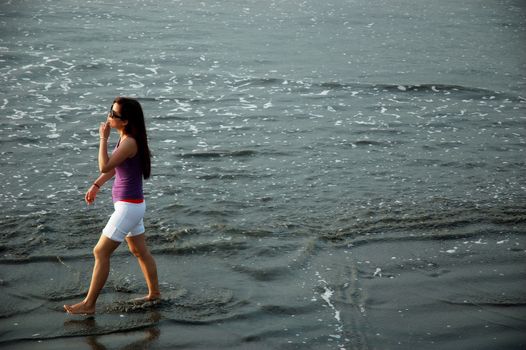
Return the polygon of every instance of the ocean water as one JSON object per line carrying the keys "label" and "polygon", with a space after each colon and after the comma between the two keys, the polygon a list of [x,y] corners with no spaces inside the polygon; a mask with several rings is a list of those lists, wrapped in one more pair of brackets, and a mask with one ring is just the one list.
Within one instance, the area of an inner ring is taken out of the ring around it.
{"label": "ocean water", "polygon": [[[525,348],[526,176],[526,4],[522,1],[343,1],[130,1],[123,2],[83,1],[0,1],[0,10],[0,244],[0,292],[5,302],[0,305],[0,343],[7,348],[141,348],[316,349]],[[63,313],[61,304],[82,298],[88,286],[92,265],[91,250],[112,210],[109,185],[103,188],[95,205],[88,208],[82,197],[97,174],[98,127],[116,95],[137,97],[145,112],[153,158],[153,177],[144,184],[148,208],[145,220],[149,245],[157,260],[165,298],[161,304],[132,311],[124,301],[146,290],[134,258],[121,246],[114,256],[111,273],[95,319],[69,320]]]}

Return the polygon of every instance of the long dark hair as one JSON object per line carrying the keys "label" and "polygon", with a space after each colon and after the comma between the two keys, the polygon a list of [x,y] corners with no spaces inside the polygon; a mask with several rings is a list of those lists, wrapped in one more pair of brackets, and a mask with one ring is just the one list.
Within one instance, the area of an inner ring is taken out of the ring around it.
{"label": "long dark hair", "polygon": [[151,153],[149,149],[148,144],[145,122],[142,108],[139,102],[135,99],[124,97],[117,97],[113,103],[117,103],[121,108],[120,114],[121,114],[123,120],[127,120],[128,122],[124,129],[124,133],[134,138],[137,144],[142,167],[142,171],[144,179],[148,179],[151,174]]}

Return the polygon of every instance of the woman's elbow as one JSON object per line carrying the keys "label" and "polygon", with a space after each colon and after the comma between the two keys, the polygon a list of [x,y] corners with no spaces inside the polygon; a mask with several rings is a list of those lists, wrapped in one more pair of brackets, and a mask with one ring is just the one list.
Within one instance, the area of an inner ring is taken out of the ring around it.
{"label": "woman's elbow", "polygon": [[113,171],[113,168],[109,167],[106,165],[104,166],[100,166],[99,169],[101,173],[109,173]]}

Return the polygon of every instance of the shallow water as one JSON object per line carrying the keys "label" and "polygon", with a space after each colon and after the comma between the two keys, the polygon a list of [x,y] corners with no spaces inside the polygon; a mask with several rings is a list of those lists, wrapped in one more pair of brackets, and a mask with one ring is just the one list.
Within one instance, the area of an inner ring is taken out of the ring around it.
{"label": "shallow water", "polygon": [[[414,4],[408,1],[246,2],[135,1],[110,5],[98,2],[3,1],[0,6],[0,165],[0,225],[0,291],[7,302],[0,306],[0,343],[7,348],[101,348],[280,348],[346,349],[471,348],[524,348],[526,324],[524,292],[526,219],[524,161],[526,117],[525,8],[521,1],[507,1],[482,5],[475,1]],[[91,249],[112,210],[109,185],[103,189],[94,207],[83,204],[83,193],[97,175],[97,127],[117,94],[138,97],[146,113],[153,158],[153,177],[145,185],[148,209],[146,222],[149,244],[156,257],[165,296],[161,304],[132,311],[125,301],[146,291],[134,258],[121,246],[113,260],[112,271],[95,319],[71,320],[62,313],[61,304],[82,298],[88,286],[92,266]]]}

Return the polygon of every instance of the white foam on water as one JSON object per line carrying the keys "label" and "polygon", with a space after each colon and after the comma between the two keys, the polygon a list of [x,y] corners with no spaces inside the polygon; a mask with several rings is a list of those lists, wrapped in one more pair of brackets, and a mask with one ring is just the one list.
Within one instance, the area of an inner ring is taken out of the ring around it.
{"label": "white foam on water", "polygon": [[363,125],[377,125],[377,123],[373,121],[374,122],[358,121],[353,121],[354,124]]}
{"label": "white foam on water", "polygon": [[244,109],[254,110],[258,108],[257,105],[253,104],[248,104],[240,106]]}
{"label": "white foam on water", "polygon": [[23,144],[19,143],[16,145],[26,148],[32,148],[45,149],[49,149],[49,147],[47,146],[42,146],[35,144]]}
{"label": "white foam on water", "polygon": [[64,79],[63,82],[61,82],[60,86],[63,90],[65,92],[70,92],[68,91],[72,88],[68,85],[72,83],[72,80],[68,78],[62,78]]}
{"label": "white foam on water", "polygon": [[[341,315],[340,311],[334,305],[331,300],[334,294],[334,290],[330,289],[326,280],[322,278],[320,273],[316,271],[315,274],[317,277],[319,283],[323,284],[324,292],[319,294],[320,296],[325,302],[329,308],[333,310],[334,314],[333,316],[338,323],[335,329],[337,334],[330,334],[329,337],[336,339],[341,339],[343,331],[344,324],[341,320]],[[311,300],[316,302],[317,300],[314,296]],[[341,344],[339,349],[344,349]]]}
{"label": "white foam on water", "polygon": [[23,119],[26,115],[27,117],[27,112],[22,111],[14,109],[14,114],[10,115],[7,115],[6,118],[16,120]]}
{"label": "white foam on water", "polygon": [[134,89],[138,89],[144,87],[145,85],[143,83],[139,82],[135,82],[135,84],[130,84],[130,87]]}
{"label": "white foam on water", "polygon": [[456,247],[454,247],[451,249],[446,250],[445,252],[449,254],[452,254],[457,252],[458,247],[454,246]]}
{"label": "white foam on water", "polygon": [[199,131],[196,126],[192,125],[189,125],[189,131],[190,131],[195,134],[197,134]]}

